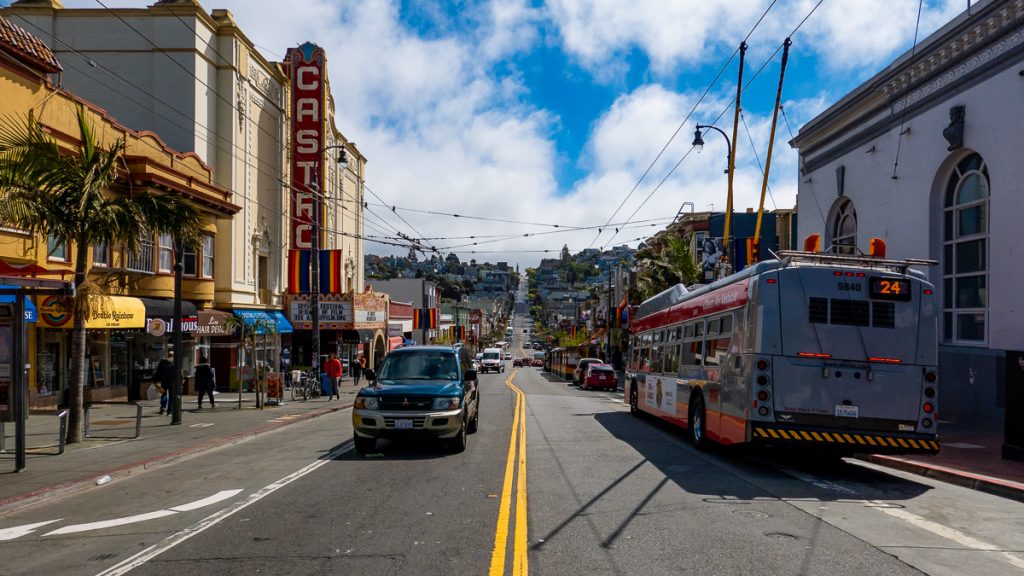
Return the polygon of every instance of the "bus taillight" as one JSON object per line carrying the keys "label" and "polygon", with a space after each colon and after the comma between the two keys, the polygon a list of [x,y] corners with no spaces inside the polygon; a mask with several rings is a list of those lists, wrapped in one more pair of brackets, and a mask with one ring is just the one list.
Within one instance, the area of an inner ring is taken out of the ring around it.
{"label": "bus taillight", "polygon": [[936,381],[938,375],[934,372],[926,372],[925,377],[926,382],[932,383]]}
{"label": "bus taillight", "polygon": [[770,366],[769,362],[765,359],[759,359],[756,364],[758,370],[763,371],[767,370]]}
{"label": "bus taillight", "polygon": [[925,402],[927,403],[924,403],[922,408],[925,413],[930,414],[932,413],[934,409],[933,405],[929,402]]}
{"label": "bus taillight", "polygon": [[926,387],[924,391],[924,393],[925,397],[930,398],[934,398],[936,393],[935,389],[931,387]]}
{"label": "bus taillight", "polygon": [[883,363],[896,364],[902,363],[901,359],[894,358],[880,357],[870,357],[867,359],[871,362]]}
{"label": "bus taillight", "polygon": [[801,352],[800,352],[797,355],[801,357],[814,358],[831,358],[833,355],[826,353]]}

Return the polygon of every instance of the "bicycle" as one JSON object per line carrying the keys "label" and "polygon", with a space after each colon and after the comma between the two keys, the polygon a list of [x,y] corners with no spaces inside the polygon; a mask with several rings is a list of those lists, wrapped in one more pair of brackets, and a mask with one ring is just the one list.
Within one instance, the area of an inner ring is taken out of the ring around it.
{"label": "bicycle", "polygon": [[318,398],[321,394],[321,388],[318,376],[314,370],[301,372],[298,382],[292,382],[291,391],[292,400],[294,401],[300,398],[304,400],[311,398]]}

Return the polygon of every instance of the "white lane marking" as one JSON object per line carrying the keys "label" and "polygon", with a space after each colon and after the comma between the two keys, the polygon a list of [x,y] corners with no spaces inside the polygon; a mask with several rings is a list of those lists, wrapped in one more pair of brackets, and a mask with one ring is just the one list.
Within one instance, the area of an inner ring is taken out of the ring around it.
{"label": "white lane marking", "polygon": [[96,575],[98,576],[119,576],[125,574],[155,557],[213,526],[225,519],[266,497],[277,490],[298,479],[313,472],[333,459],[353,449],[352,443],[348,442],[325,456],[322,460],[312,463],[293,473],[267,486],[252,494],[247,498],[217,512],[189,527],[184,529],[124,560],[116,565]]}
{"label": "white lane marking", "polygon": [[47,536],[69,534],[113,527],[156,519],[176,514],[176,512],[169,510],[159,510],[153,512],[89,523],[66,526],[45,534]]}
{"label": "white lane marking", "polygon": [[221,491],[209,497],[166,510],[162,510],[124,517],[95,522],[66,526],[50,532],[43,536],[69,534],[108,528],[146,521],[173,515],[177,513],[191,511],[217,503],[230,498],[240,493],[242,489]]}
{"label": "white lane marking", "polygon": [[999,547],[977,539],[955,529],[924,518],[900,508],[877,508],[882,512],[900,519],[912,525],[967,547],[980,550],[999,552],[1011,564],[1020,569],[1024,569],[1024,559]]}
{"label": "white lane marking", "polygon": [[196,428],[200,428],[209,427],[214,425],[214,423],[195,423],[197,424],[193,424],[189,427]]}
{"label": "white lane marking", "polygon": [[31,533],[37,528],[62,520],[63,519],[57,519],[42,522],[0,529],[0,541],[12,540]]}
{"label": "white lane marking", "polygon": [[843,494],[852,495],[859,495],[857,491],[830,481],[826,480],[782,466],[776,466],[777,469],[795,478],[823,489]]}
{"label": "white lane marking", "polygon": [[241,488],[234,490],[229,490],[221,491],[209,497],[187,504],[170,508],[170,510],[177,512],[185,512],[194,510],[214,504],[230,498],[242,492]]}

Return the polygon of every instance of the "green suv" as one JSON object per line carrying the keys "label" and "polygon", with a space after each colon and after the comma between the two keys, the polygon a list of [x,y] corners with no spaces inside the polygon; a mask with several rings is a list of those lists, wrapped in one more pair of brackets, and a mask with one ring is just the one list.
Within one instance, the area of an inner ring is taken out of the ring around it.
{"label": "green suv", "polygon": [[472,369],[472,359],[466,349],[440,346],[413,346],[396,349],[386,356],[378,372],[370,369],[364,373],[370,385],[358,391],[352,413],[355,450],[363,455],[374,450],[378,438],[406,438],[419,435],[431,436],[443,440],[451,452],[462,452],[466,447],[468,434],[477,431],[479,416],[479,397],[476,371]]}

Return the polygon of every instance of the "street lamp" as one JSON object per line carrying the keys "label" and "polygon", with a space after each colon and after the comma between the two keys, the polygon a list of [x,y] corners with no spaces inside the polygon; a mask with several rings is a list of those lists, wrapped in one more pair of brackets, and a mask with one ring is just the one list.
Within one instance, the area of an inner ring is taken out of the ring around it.
{"label": "street lamp", "polygon": [[725,132],[713,125],[701,125],[697,124],[694,140],[692,144],[699,153],[702,149],[704,144],[701,131],[703,129],[714,130],[720,134],[726,139],[727,145],[727,168],[725,172],[728,176],[728,192],[725,217],[723,239],[723,253],[721,261],[723,264],[729,262],[729,244],[732,206],[734,166],[732,152],[732,144]]}
{"label": "street lamp", "polygon": [[318,149],[313,165],[312,178],[310,186],[314,200],[313,213],[313,225],[311,237],[311,286],[312,290],[311,299],[312,349],[312,367],[315,374],[319,375],[320,335],[319,300],[320,292],[320,265],[319,258],[320,240],[319,236],[320,226],[320,200],[323,196],[320,191],[319,184],[318,168],[321,155],[329,149],[339,149],[338,164],[347,166],[347,157],[345,152],[344,145],[330,145]]}

